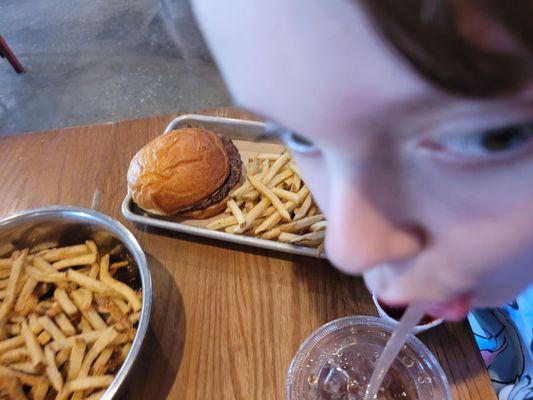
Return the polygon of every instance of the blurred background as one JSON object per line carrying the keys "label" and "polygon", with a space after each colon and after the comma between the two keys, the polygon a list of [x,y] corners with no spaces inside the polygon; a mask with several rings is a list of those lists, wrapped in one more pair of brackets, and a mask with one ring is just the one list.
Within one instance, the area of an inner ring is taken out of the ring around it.
{"label": "blurred background", "polygon": [[10,134],[166,114],[229,105],[229,95],[196,26],[187,0],[0,0],[0,33],[28,72],[17,75],[5,58],[0,58],[0,135]]}

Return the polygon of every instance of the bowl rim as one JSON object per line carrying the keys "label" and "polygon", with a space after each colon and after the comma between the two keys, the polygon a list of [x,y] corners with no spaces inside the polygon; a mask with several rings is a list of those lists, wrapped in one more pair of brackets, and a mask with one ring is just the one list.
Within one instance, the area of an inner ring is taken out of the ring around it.
{"label": "bowl rim", "polygon": [[[395,325],[398,324],[398,321],[387,314],[387,313],[380,305],[376,295],[372,292],[372,299],[377,309],[379,316],[383,319]],[[413,328],[411,332],[416,335],[420,333],[424,332],[437,326],[443,323],[443,319],[436,319],[426,324],[417,325]]]}
{"label": "bowl rim", "polygon": [[120,241],[126,246],[134,258],[141,278],[142,298],[142,305],[138,328],[132,343],[132,346],[125,360],[101,399],[106,400],[111,400],[122,387],[126,379],[129,375],[141,349],[148,330],[153,299],[151,276],[145,254],[134,235],[119,221],[110,216],[95,210],[81,207],[61,205],[56,205],[18,211],[0,219],[0,229],[15,223],[30,221],[36,218],[57,217],[67,220],[71,219],[80,223],[91,222],[104,228],[115,234]]}

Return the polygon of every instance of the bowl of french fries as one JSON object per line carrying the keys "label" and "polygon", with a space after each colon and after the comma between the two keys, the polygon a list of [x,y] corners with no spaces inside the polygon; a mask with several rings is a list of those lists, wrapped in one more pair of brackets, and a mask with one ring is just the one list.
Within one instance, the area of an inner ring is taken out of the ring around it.
{"label": "bowl of french fries", "polygon": [[92,210],[72,207],[56,206],[21,212],[0,221],[0,399],[112,399],[123,385],[139,353],[148,328],[152,297],[151,279],[144,253],[133,235],[116,220]]}

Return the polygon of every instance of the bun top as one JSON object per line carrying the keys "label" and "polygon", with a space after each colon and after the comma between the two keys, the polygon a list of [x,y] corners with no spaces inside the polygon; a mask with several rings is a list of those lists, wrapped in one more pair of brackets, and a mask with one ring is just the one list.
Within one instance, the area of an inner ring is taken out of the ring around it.
{"label": "bun top", "polygon": [[224,183],[229,173],[229,161],[228,156],[221,141],[216,134],[200,128],[182,128],[157,137],[137,152],[130,164],[127,176],[129,190],[135,203],[144,210],[154,214],[165,215],[171,215],[191,207],[196,203],[208,197]]}

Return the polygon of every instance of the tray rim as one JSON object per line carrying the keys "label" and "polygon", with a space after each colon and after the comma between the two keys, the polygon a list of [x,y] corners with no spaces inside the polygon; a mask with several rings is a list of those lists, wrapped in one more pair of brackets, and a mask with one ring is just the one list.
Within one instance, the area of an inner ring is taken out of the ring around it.
{"label": "tray rim", "polygon": [[[325,258],[324,255],[319,255],[317,249],[308,247],[289,244],[276,241],[241,235],[231,234],[221,231],[210,230],[206,228],[165,220],[137,214],[132,209],[133,201],[129,190],[121,204],[121,212],[126,219],[132,222],[167,230],[213,239],[260,248],[277,251],[285,253],[307,256],[315,258]],[[223,124],[229,126],[237,126],[241,127],[244,125],[255,128],[265,128],[265,123],[261,122],[220,117],[208,116],[193,114],[184,114],[175,118],[168,124],[163,133],[167,133],[180,125],[191,121]]]}

